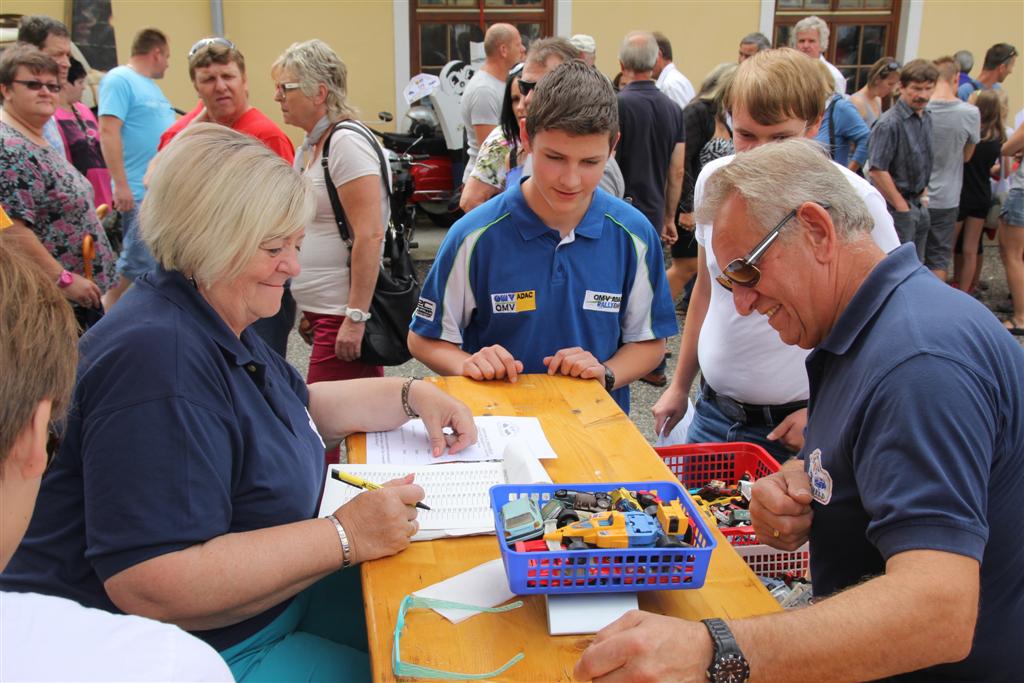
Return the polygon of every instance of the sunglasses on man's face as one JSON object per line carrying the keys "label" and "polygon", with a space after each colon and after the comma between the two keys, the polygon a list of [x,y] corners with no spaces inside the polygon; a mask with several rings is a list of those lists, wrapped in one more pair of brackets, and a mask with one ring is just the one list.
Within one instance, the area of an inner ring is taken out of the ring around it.
{"label": "sunglasses on man's face", "polygon": [[[734,286],[753,287],[757,285],[761,276],[761,272],[756,265],[774,242],[778,239],[781,229],[793,219],[799,211],[799,207],[789,212],[751,251],[746,257],[735,259],[728,264],[720,275],[716,277],[716,281],[726,289],[732,291]],[[831,204],[824,202],[817,202],[818,205],[827,210],[831,208]]]}
{"label": "sunglasses on man's face", "polygon": [[24,80],[14,79],[12,82],[23,85],[31,91],[39,91],[45,87],[51,94],[59,94],[62,86],[58,83],[46,83],[36,80]]}
{"label": "sunglasses on man's face", "polygon": [[519,81],[519,85],[521,96],[525,97],[536,87],[537,83],[536,81],[528,81],[521,78]]}

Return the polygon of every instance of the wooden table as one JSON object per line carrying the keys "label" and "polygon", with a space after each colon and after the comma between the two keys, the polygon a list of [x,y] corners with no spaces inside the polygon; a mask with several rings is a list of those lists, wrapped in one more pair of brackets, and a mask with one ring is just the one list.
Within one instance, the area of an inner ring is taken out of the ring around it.
{"label": "wooden table", "polygon": [[[559,459],[542,461],[554,482],[592,482],[671,480],[675,478],[633,424],[597,381],[525,374],[514,385],[506,382],[477,382],[461,377],[429,377],[436,385],[465,402],[476,415],[537,416]],[[411,612],[402,641],[402,660],[448,671],[475,673],[496,669],[517,653],[524,652],[526,657],[496,680],[521,681],[571,680],[572,668],[592,638],[588,636],[548,636],[544,596],[523,596],[524,606],[506,613],[477,615],[455,626],[428,609]],[[394,680],[391,661],[394,628],[400,601],[406,595],[500,556],[495,536],[476,536],[415,543],[399,555],[366,563],[361,568],[374,681]],[[778,611],[778,605],[715,527],[718,546],[712,557],[707,580],[703,589],[639,592],[640,609],[694,620],[714,616],[735,618]],[[349,462],[365,463],[365,434],[348,438]]]}

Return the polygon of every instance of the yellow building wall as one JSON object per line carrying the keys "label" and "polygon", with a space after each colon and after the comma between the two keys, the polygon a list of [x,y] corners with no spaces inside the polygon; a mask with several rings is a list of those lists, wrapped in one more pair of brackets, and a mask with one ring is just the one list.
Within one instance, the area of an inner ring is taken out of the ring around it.
{"label": "yellow building wall", "polygon": [[674,63],[698,91],[705,76],[719,63],[737,61],[739,39],[751,32],[759,30],[760,0],[632,0],[628,2],[605,0],[575,0],[572,4],[572,34],[581,33],[593,36],[597,45],[597,68],[611,77],[619,71],[618,52],[624,36],[632,30],[662,31],[672,43]]}
{"label": "yellow building wall", "polygon": [[[931,59],[966,48],[973,53],[975,67],[970,74],[976,78],[983,65],[985,52],[995,43],[1004,42],[1014,45],[1020,53],[1024,48],[1024,2],[1017,0],[972,0],[968,2],[944,0],[929,0],[923,4],[920,39],[917,56]],[[1014,71],[1003,84],[1009,99],[1009,122],[1012,126],[1014,114],[1024,108],[1024,58],[1018,57]]]}

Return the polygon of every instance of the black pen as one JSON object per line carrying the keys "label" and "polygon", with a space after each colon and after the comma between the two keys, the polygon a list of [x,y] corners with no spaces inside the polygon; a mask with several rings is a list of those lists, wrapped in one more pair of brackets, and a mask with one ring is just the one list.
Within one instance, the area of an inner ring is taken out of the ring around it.
{"label": "black pen", "polygon": [[[358,488],[366,490],[375,490],[383,487],[373,482],[367,481],[338,469],[331,469],[332,478]],[[431,508],[421,502],[417,502],[414,506],[420,509],[431,511]]]}

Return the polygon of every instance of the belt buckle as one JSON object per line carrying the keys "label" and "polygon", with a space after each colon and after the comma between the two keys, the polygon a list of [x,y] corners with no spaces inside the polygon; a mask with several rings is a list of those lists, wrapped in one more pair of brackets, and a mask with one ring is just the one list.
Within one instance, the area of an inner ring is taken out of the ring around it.
{"label": "belt buckle", "polygon": [[746,412],[740,403],[728,397],[719,394],[716,397],[716,402],[720,410],[732,421],[742,424],[746,424],[748,420]]}

